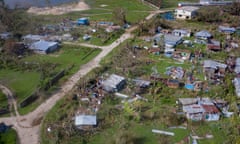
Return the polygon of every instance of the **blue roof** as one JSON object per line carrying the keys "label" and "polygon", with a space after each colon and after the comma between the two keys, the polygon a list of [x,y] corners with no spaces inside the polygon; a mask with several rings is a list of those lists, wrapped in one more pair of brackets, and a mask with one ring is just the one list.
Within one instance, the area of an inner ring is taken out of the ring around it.
{"label": "blue roof", "polygon": [[56,42],[52,42],[41,40],[39,41],[38,41],[34,43],[30,46],[30,49],[43,51],[47,51],[47,49],[53,46],[59,44]]}
{"label": "blue roof", "polygon": [[189,90],[193,90],[194,88],[194,84],[185,84],[185,88]]}

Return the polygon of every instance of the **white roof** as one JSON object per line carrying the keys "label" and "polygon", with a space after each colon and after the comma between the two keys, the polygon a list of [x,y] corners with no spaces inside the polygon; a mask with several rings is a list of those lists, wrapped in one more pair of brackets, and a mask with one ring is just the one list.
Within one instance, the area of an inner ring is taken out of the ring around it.
{"label": "white roof", "polygon": [[221,68],[225,68],[228,66],[225,64],[221,63],[211,60],[204,60],[203,67],[206,68],[212,68],[217,69],[218,67]]}
{"label": "white roof", "polygon": [[185,6],[177,8],[177,10],[182,10],[186,11],[193,12],[199,9],[198,7],[190,6]]}
{"label": "white roof", "polygon": [[96,125],[97,124],[97,120],[96,115],[79,115],[75,117],[75,124],[76,126],[80,126],[83,125],[81,126],[86,125]]}

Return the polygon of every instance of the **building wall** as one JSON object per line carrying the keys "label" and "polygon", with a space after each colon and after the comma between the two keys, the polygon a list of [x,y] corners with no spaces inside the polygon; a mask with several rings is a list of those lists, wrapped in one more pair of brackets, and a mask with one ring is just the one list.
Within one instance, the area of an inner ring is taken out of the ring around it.
{"label": "building wall", "polygon": [[191,12],[183,10],[176,10],[175,14],[177,19],[191,19],[195,16],[195,12]]}
{"label": "building wall", "polygon": [[56,51],[58,47],[57,43],[56,45],[54,45],[48,48],[46,52],[46,53],[50,53],[55,51],[55,49]]}
{"label": "building wall", "polygon": [[194,121],[198,121],[203,119],[203,117],[202,113],[192,114],[187,113],[186,115],[187,119],[194,120]]}
{"label": "building wall", "polygon": [[204,116],[205,121],[218,121],[220,117],[220,115],[218,114],[205,114],[205,118]]}

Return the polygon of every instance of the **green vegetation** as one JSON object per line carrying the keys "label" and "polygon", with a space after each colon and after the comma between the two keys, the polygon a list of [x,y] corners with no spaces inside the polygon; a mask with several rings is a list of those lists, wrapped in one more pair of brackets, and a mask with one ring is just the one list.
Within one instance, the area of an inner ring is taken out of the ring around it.
{"label": "green vegetation", "polygon": [[36,72],[22,71],[17,71],[9,69],[1,69],[0,72],[0,81],[12,90],[16,95],[17,101],[21,101],[22,100],[28,96],[33,93],[39,84],[40,76],[40,74]]}
{"label": "green vegetation", "polygon": [[17,142],[17,134],[15,130],[11,129],[8,130],[4,133],[0,133],[0,143],[3,144],[16,144]]}
{"label": "green vegetation", "polygon": [[74,66],[71,71],[68,72],[72,75],[75,71],[79,69],[81,65],[86,63],[98,54],[101,50],[99,49],[94,49],[83,47],[74,46],[68,45],[62,45],[59,51],[55,52],[51,54],[45,55],[38,55],[38,54],[27,57],[21,60],[27,62],[39,63],[41,67],[41,63],[50,63],[58,65],[52,69],[51,72],[56,71],[54,72],[59,72],[60,70],[68,68],[72,66],[73,65]]}
{"label": "green vegetation", "polygon": [[118,7],[120,7],[124,8],[129,11],[134,10],[140,10],[145,11],[152,10],[151,8],[140,1],[138,0],[131,0],[127,1],[121,0],[116,1],[100,0],[89,0],[85,2],[88,3],[91,7],[95,8],[104,8],[102,7],[102,5],[106,5],[106,8],[105,6],[104,9],[112,9],[112,10]]}
{"label": "green vegetation", "polygon": [[80,40],[79,41],[83,43],[88,43],[99,46],[110,45],[112,43],[121,36],[124,32],[125,31],[121,29],[110,33],[107,32],[103,29],[98,29],[98,31],[97,32],[92,34],[92,36],[89,40],[85,41],[84,41],[82,37],[83,35],[80,36]]}
{"label": "green vegetation", "polygon": [[3,91],[0,91],[0,108],[6,108],[8,105],[7,96],[6,95],[1,92]]}
{"label": "green vegetation", "polygon": [[[80,67],[82,65],[86,63],[94,57],[100,52],[100,49],[94,49],[67,45],[63,45],[60,50],[51,54],[47,55],[40,55],[36,54],[25,57],[18,62],[29,64],[38,65],[36,69],[29,68],[24,70],[10,69],[0,69],[0,82],[5,84],[7,86],[13,91],[16,96],[18,102],[20,102],[24,99],[29,96],[34,92],[35,92],[37,88],[43,86],[45,82],[59,72],[64,69],[69,69],[63,79],[61,79],[60,83],[64,81],[71,75],[75,73]],[[30,111],[34,109],[37,105],[30,104],[29,106],[19,110],[21,114],[25,114]],[[5,95],[5,99],[1,99],[3,104],[8,103]],[[35,103],[41,103],[39,101]]]}
{"label": "green vegetation", "polygon": [[[161,8],[173,8],[177,7],[179,2],[183,2],[182,1],[176,0],[162,0],[162,3]],[[199,0],[184,0],[184,2],[191,2],[189,3],[199,2]]]}
{"label": "green vegetation", "polygon": [[[97,144],[111,143],[118,144],[124,141],[141,144],[142,143],[146,144],[173,143],[182,141],[187,139],[191,132],[188,128],[187,130],[181,129],[170,129],[169,126],[177,126],[188,122],[171,112],[175,110],[175,101],[180,97],[194,97],[199,93],[181,89],[177,89],[173,90],[160,83],[157,83],[148,90],[145,91],[144,97],[148,99],[148,102],[137,102],[132,105],[129,105],[129,109],[119,110],[115,108],[115,104],[120,103],[120,100],[113,98],[112,94],[109,95],[102,105],[100,110],[98,113],[98,118],[100,119],[98,127],[93,133],[89,133],[83,134],[76,130],[68,129],[59,125],[62,123],[69,123],[69,121],[72,117],[75,111],[81,104],[80,102],[72,99],[73,92],[71,93],[62,100],[58,102],[45,118],[42,128],[42,142],[47,143],[45,144],[59,142],[64,144],[78,142],[82,143]],[[143,59],[137,58],[145,54],[146,50],[137,50],[135,54],[136,55],[135,62],[137,63],[142,60],[141,66],[133,65],[135,63],[128,63],[133,61],[132,56],[131,46],[143,43],[139,40],[128,40],[115,49],[106,57],[101,62],[105,70],[123,75],[127,77],[135,77],[142,74],[146,77],[151,71],[151,67],[155,65],[158,67],[159,73],[163,74],[165,71],[165,67],[171,65],[182,66],[188,70],[191,66],[190,64],[177,64],[172,60],[163,56],[151,55],[145,58],[153,61],[153,63],[149,65],[144,65]],[[200,135],[210,134],[214,135],[214,139],[208,140],[206,142],[217,142],[224,141],[226,136],[222,129],[217,131],[217,127],[213,126],[209,129],[205,128],[212,125],[205,123],[197,124],[189,122],[186,126],[190,128],[192,127],[196,133]],[[153,129],[158,129],[175,132],[175,136],[173,137],[155,134],[150,131]],[[94,70],[95,74],[89,74],[87,77],[101,74],[100,70]],[[123,73],[120,67],[125,67],[127,72]],[[51,133],[46,130],[50,126],[52,129]],[[143,69],[146,73],[139,72],[138,69]],[[122,93],[130,94],[129,91],[125,90]],[[127,89],[130,88],[134,91],[130,83]],[[222,136],[219,140],[215,140],[216,137]],[[136,112],[139,117],[135,117]],[[167,60],[170,64],[166,64]],[[134,73],[130,73],[133,69]],[[68,124],[73,126],[73,123]],[[123,55],[125,57],[118,57]]]}
{"label": "green vegetation", "polygon": [[40,20],[44,23],[54,23],[62,21],[63,18],[68,19],[76,20],[81,17],[89,17],[90,21],[112,21],[114,20],[113,15],[113,11],[117,8],[123,7],[126,12],[126,17],[128,22],[133,23],[137,23],[147,15],[153,9],[139,0],[132,0],[128,1],[122,0],[115,1],[101,0],[89,0],[85,2],[92,8],[89,10],[77,12],[73,12],[61,15],[62,16],[45,15],[47,16],[36,16],[32,15],[33,19]]}

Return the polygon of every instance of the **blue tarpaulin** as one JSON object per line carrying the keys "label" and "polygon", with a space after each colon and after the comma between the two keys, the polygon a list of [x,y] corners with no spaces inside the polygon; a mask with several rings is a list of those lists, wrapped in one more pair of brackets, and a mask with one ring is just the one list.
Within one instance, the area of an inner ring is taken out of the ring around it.
{"label": "blue tarpaulin", "polygon": [[194,90],[194,84],[185,84],[185,88],[189,90]]}

